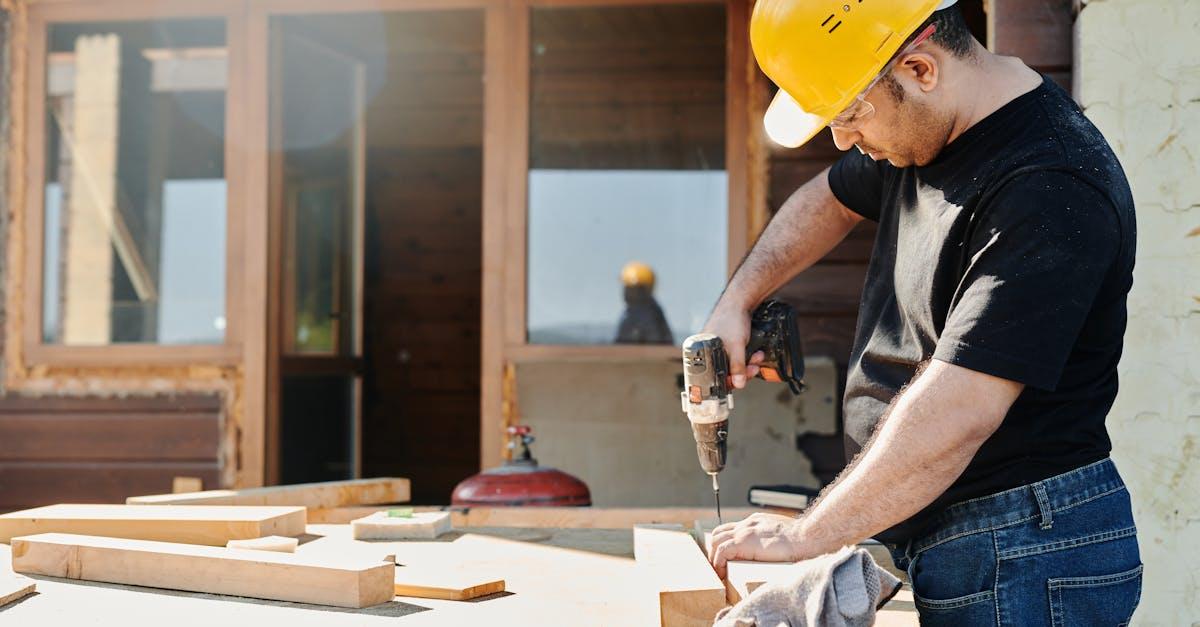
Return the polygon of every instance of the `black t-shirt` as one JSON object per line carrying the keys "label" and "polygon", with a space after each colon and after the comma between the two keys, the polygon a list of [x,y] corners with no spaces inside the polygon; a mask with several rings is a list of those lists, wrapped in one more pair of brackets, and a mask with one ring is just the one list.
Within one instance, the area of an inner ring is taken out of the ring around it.
{"label": "black t-shirt", "polygon": [[882,541],[910,539],[950,504],[1031,483],[1106,457],[1112,447],[1104,423],[1117,391],[1117,369],[1127,317],[1126,297],[1132,283],[1136,234],[1133,200],[1123,170],[1106,141],[1065,92],[1046,78],[1041,86],[1011,101],[963,133],[926,166],[899,169],[851,151],[830,169],[829,180],[833,193],[846,206],[879,225],[863,294],[844,401],[847,456],[858,454],[893,399],[922,363],[932,358],[1026,385],[996,432],[982,446],[964,472],[945,493],[921,513],[880,535]]}

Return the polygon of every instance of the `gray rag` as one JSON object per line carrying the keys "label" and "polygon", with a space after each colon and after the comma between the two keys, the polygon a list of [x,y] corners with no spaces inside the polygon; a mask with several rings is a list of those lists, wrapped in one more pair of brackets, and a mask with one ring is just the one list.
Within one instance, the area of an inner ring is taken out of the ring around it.
{"label": "gray rag", "polygon": [[900,582],[895,576],[878,566],[865,549],[845,547],[837,552],[798,563],[792,577],[763,585],[739,603],[718,613],[714,627],[797,627],[814,626],[831,627],[868,627],[873,624],[876,610],[890,599],[899,590]]}

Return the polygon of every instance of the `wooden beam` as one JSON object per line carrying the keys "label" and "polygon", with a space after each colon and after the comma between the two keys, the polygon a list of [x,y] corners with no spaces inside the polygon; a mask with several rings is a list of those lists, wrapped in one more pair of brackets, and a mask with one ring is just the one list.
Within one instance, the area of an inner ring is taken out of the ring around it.
{"label": "wooden beam", "polygon": [[375,478],[354,480],[266,487],[237,490],[217,490],[180,494],[168,494],[130,497],[125,501],[129,504],[150,505],[221,505],[300,506],[316,508],[329,508],[368,504],[406,503],[410,498],[410,483],[408,479],[398,478]]}
{"label": "wooden beam", "polygon": [[657,595],[661,627],[711,626],[717,612],[726,605],[726,588],[709,563],[692,534],[678,525],[664,526],[639,526],[634,528],[634,548],[637,565]]}
{"label": "wooden beam", "polygon": [[393,597],[394,564],[368,559],[311,559],[300,555],[199,546],[182,544],[50,533],[12,539],[13,568],[16,572],[73,579],[353,608],[362,608],[390,601]]}
{"label": "wooden beam", "polygon": [[0,575],[0,608],[10,603],[18,600],[32,593],[36,590],[36,583],[26,577],[6,575]]}
{"label": "wooden beam", "polygon": [[8,542],[14,537],[48,532],[73,533],[110,537],[187,543],[224,547],[229,540],[256,538],[272,535],[297,536],[305,534],[306,510],[299,507],[157,506],[64,504],[43,507],[0,515],[0,542]]}
{"label": "wooden beam", "polygon": [[[453,527],[492,527],[629,529],[638,524],[672,524],[691,525],[696,519],[713,516],[714,510],[709,508],[668,507],[656,508],[532,507],[482,507],[464,508],[428,506],[414,508],[414,512],[449,511]],[[308,522],[314,524],[346,524],[387,508],[378,506],[309,509]],[[773,511],[759,508],[729,508],[724,511],[727,520],[739,520],[753,513]]]}

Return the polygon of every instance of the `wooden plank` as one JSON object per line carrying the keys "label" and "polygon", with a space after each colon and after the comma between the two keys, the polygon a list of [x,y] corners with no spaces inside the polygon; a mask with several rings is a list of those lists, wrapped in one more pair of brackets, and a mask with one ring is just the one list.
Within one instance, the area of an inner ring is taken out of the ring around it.
{"label": "wooden plank", "polygon": [[400,567],[396,569],[394,591],[397,596],[463,601],[505,591],[505,580],[464,572],[439,572],[420,567]]}
{"label": "wooden plank", "polygon": [[132,491],[150,493],[170,490],[173,475],[196,476],[214,484],[218,481],[220,468],[216,459],[204,462],[148,461],[0,461],[0,512],[11,511],[59,503],[118,503]]}
{"label": "wooden plank", "polygon": [[123,414],[82,411],[58,412],[33,410],[26,413],[0,413],[0,441],[5,443],[0,452],[0,458],[7,460],[70,460],[74,461],[97,460],[143,460],[217,460],[219,444],[219,413],[184,413],[130,412]]}
{"label": "wooden plank", "polygon": [[190,543],[224,547],[229,540],[256,538],[272,535],[297,536],[305,533],[306,520],[305,509],[300,507],[159,506],[139,505],[105,505],[61,504],[0,515],[0,542],[9,542],[13,537],[51,532],[84,534],[109,537]]}
{"label": "wooden plank", "polygon": [[36,582],[24,577],[7,575],[0,575],[0,607],[1,607],[18,600],[36,591]]}
{"label": "wooden plank", "polygon": [[1073,62],[1073,0],[992,0],[988,13],[990,46],[993,52],[1004,55],[1015,55],[1034,68],[1041,70],[1069,70]]}
{"label": "wooden plank", "polygon": [[217,490],[180,494],[166,494],[128,497],[127,504],[153,505],[221,505],[300,506],[318,508],[325,508],[367,504],[386,504],[407,502],[410,497],[410,483],[408,479],[398,478],[373,478],[354,480],[276,486],[238,490]]}
{"label": "wooden plank", "polygon": [[677,525],[667,526],[639,526],[634,528],[634,545],[635,559],[648,584],[657,594],[661,627],[711,626],[717,612],[726,605],[726,588],[717,576],[691,533]]}
{"label": "wooden plank", "polygon": [[[513,527],[536,528],[613,529],[629,529],[639,524],[673,524],[690,525],[695,519],[711,516],[714,511],[710,508],[668,507],[664,508],[524,507],[484,507],[462,508],[438,506],[413,507],[414,512],[449,511],[453,527]],[[386,509],[378,506],[309,509],[307,521],[311,524],[344,524]],[[722,510],[727,520],[741,519],[757,512],[768,512],[773,510],[754,508],[726,508]]]}
{"label": "wooden plank", "polygon": [[362,608],[390,601],[393,597],[394,564],[361,558],[313,559],[298,555],[159,542],[49,533],[13,539],[12,556],[14,570],[23,573],[83,580],[353,608]]}

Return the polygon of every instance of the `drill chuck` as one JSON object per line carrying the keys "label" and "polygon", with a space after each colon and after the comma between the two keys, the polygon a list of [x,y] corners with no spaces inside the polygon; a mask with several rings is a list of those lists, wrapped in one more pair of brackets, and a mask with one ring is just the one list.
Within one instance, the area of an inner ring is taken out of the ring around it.
{"label": "drill chuck", "polygon": [[691,423],[698,457],[702,469],[709,475],[715,475],[723,470],[726,462],[728,427],[728,419],[712,423]]}

